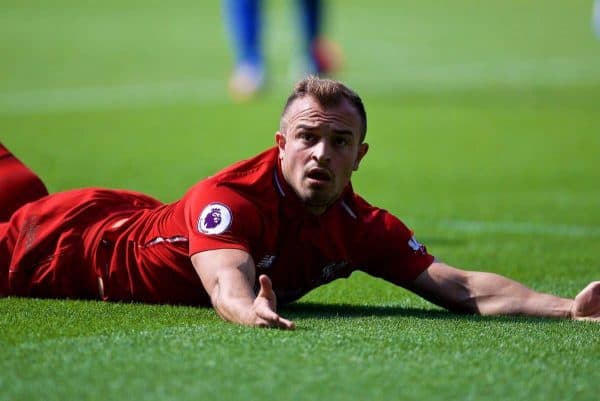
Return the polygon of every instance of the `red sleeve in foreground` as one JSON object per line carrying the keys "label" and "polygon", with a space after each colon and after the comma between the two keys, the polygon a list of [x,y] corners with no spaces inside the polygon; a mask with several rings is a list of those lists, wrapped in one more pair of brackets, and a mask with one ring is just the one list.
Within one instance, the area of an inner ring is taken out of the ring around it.
{"label": "red sleeve in foreground", "polygon": [[218,185],[209,180],[199,184],[190,190],[183,199],[185,211],[186,223],[189,235],[189,256],[199,252],[218,249],[240,249],[250,252],[251,245],[260,236],[261,228],[260,217],[257,209],[251,201],[226,186]]}
{"label": "red sleeve in foreground", "polygon": [[366,245],[365,266],[361,269],[374,276],[379,277],[398,285],[402,285],[412,281],[432,264],[434,257],[427,252],[424,245],[420,244],[415,238],[412,231],[407,228],[399,219],[384,210],[374,209],[366,220],[367,224],[366,234],[364,240]]}

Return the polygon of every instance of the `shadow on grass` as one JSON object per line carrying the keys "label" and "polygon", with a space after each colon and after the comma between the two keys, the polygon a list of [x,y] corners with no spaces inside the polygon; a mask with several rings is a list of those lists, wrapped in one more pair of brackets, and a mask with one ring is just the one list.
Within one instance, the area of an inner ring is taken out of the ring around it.
{"label": "shadow on grass", "polygon": [[[212,316],[214,312],[211,307],[204,307],[181,305],[160,305],[154,304],[106,302],[91,300],[42,299],[9,297],[0,299],[0,308],[5,310],[16,316],[22,316],[27,321],[29,314],[43,312],[45,317],[59,318],[63,316],[71,321],[79,319],[88,320],[92,315],[95,321],[119,321],[125,319],[127,325],[131,324],[131,315],[135,314],[141,326],[145,326],[144,319],[151,318],[154,325],[161,322],[171,324],[181,321],[196,320],[199,314],[206,318]],[[279,310],[283,316],[292,320],[303,319],[365,318],[372,317],[400,317],[433,320],[535,324],[545,323],[550,324],[557,324],[566,320],[540,317],[512,316],[483,316],[450,312],[442,309],[420,308],[384,305],[331,304],[312,302],[299,302],[283,306]]]}
{"label": "shadow on grass", "polygon": [[344,317],[349,318],[378,317],[401,317],[427,319],[484,322],[524,323],[529,324],[552,323],[558,323],[565,320],[558,319],[537,317],[515,316],[483,316],[450,312],[445,310],[394,306],[368,305],[334,304],[323,304],[311,302],[303,302],[287,305],[281,308],[282,313],[288,318],[295,319],[309,318],[316,319],[328,319]]}

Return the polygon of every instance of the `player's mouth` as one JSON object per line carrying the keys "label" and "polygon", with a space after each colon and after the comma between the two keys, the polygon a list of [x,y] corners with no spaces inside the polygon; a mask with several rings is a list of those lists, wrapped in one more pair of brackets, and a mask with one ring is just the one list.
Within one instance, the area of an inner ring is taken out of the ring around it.
{"label": "player's mouth", "polygon": [[321,168],[313,168],[306,173],[306,177],[308,178],[311,183],[320,184],[324,184],[328,183],[332,181],[332,175],[327,169]]}

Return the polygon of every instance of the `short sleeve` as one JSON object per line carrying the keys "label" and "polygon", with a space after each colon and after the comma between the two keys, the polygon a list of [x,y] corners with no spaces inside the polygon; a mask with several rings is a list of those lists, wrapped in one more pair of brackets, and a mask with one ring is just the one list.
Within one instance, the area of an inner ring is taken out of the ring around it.
{"label": "short sleeve", "polygon": [[405,226],[399,219],[384,210],[374,209],[367,220],[367,225],[363,239],[365,246],[364,267],[360,269],[371,275],[382,278],[395,284],[400,285],[410,282],[430,266],[435,258],[427,252],[426,247],[417,241],[412,231]]}
{"label": "short sleeve", "polygon": [[258,209],[252,202],[241,194],[226,186],[215,183],[210,180],[205,180],[194,187],[183,197],[186,224],[189,235],[189,256],[199,252],[218,249],[240,249],[249,252],[252,246],[261,235],[261,221]]}

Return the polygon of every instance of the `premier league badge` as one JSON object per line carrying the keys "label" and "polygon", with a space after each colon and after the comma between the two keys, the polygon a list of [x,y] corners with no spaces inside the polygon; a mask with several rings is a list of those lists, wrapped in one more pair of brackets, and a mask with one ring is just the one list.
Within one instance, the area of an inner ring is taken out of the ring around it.
{"label": "premier league badge", "polygon": [[228,207],[220,203],[211,203],[203,209],[197,223],[197,227],[199,231],[205,234],[212,235],[220,234],[227,230],[230,226],[232,221],[232,214]]}

